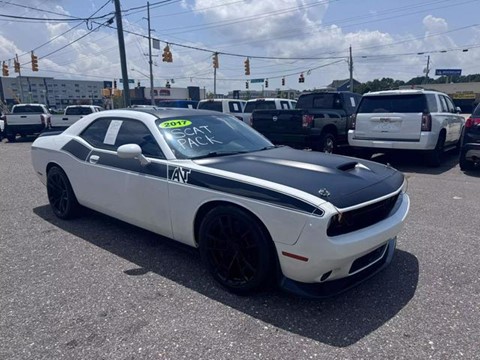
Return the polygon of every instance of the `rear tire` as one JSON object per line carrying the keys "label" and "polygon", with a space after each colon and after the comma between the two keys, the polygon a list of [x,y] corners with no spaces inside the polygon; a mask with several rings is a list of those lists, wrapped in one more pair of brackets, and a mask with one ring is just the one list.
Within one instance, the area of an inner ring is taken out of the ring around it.
{"label": "rear tire", "polygon": [[201,223],[199,233],[199,246],[202,259],[214,279],[230,292],[241,295],[247,295],[260,290],[271,277],[275,265],[271,239],[255,217],[235,206],[223,205],[210,210]]}
{"label": "rear tire", "polygon": [[323,134],[322,134],[319,140],[318,145],[315,150],[320,152],[327,153],[331,154],[335,152],[336,148],[336,141],[335,136],[331,133],[325,133]]}
{"label": "rear tire", "polygon": [[80,205],[79,205],[68,178],[64,171],[59,166],[54,166],[48,171],[47,178],[47,191],[49,202],[54,213],[58,218],[66,220],[75,217],[78,213]]}
{"label": "rear tire", "polygon": [[12,143],[16,141],[16,135],[14,134],[7,134],[6,137],[8,140],[8,142]]}
{"label": "rear tire", "polygon": [[433,167],[437,167],[441,164],[443,157],[444,153],[445,135],[446,134],[441,133],[438,138],[437,143],[434,149],[428,152],[427,157],[427,161],[429,165]]}

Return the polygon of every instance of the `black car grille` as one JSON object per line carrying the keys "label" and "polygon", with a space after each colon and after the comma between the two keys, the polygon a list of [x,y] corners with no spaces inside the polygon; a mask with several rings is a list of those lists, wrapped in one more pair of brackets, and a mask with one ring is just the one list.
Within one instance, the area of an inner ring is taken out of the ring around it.
{"label": "black car grille", "polygon": [[330,224],[327,230],[327,236],[336,236],[352,232],[370,226],[387,218],[394,206],[400,194],[396,194],[396,195],[376,203],[357,209],[333,216]]}
{"label": "black car grille", "polygon": [[351,267],[349,271],[349,274],[351,274],[363,269],[377,261],[382,257],[385,252],[387,245],[388,244],[384,244],[378,248],[357,259],[353,262]]}

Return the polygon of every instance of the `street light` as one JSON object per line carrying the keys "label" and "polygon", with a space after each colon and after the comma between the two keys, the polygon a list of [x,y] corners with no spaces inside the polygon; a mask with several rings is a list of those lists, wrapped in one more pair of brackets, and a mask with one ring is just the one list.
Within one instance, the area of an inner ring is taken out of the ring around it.
{"label": "street light", "polygon": [[150,87],[150,91],[151,105],[155,105],[154,91],[153,86],[153,75],[151,76],[149,76],[140,71],[133,68],[131,68],[131,71],[135,71],[139,73],[147,78],[149,78],[151,86]]}

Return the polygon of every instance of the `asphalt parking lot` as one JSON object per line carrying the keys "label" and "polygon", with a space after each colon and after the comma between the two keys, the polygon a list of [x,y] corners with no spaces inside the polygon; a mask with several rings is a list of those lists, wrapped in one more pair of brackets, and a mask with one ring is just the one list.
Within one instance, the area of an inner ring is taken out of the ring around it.
{"label": "asphalt parking lot", "polygon": [[377,156],[375,160],[389,163],[408,175],[411,208],[407,223],[398,240],[398,250],[391,265],[382,273],[344,294],[325,300],[301,299],[272,289],[251,297],[240,297],[224,292],[206,273],[196,251],[150,233],[89,210],[81,218],[68,222],[57,219],[50,210],[45,189],[34,173],[30,161],[31,139],[11,144],[4,140],[0,146],[0,359],[479,359],[480,319],[480,228],[477,223],[480,206],[480,171],[465,174],[458,168],[457,155],[449,154],[440,168],[429,168],[415,155]]}

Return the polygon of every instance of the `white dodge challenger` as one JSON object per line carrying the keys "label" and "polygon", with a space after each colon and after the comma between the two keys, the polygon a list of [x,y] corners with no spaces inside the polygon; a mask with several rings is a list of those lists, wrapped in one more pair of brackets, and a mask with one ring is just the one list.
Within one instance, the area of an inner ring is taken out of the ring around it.
{"label": "white dodge challenger", "polygon": [[32,143],[32,161],[35,172],[47,189],[49,202],[55,215],[62,219],[69,219],[79,214],[84,206],[197,248],[207,268],[215,280],[230,291],[239,294],[251,293],[275,282],[288,291],[305,296],[319,297],[332,295],[349,288],[379,271],[390,263],[396,247],[396,237],[404,224],[410,205],[404,175],[391,167],[374,162],[348,157],[276,146],[247,125],[230,115],[207,111],[171,108],[156,110],[123,109],[99,112],[86,116],[61,133],[45,133]]}

